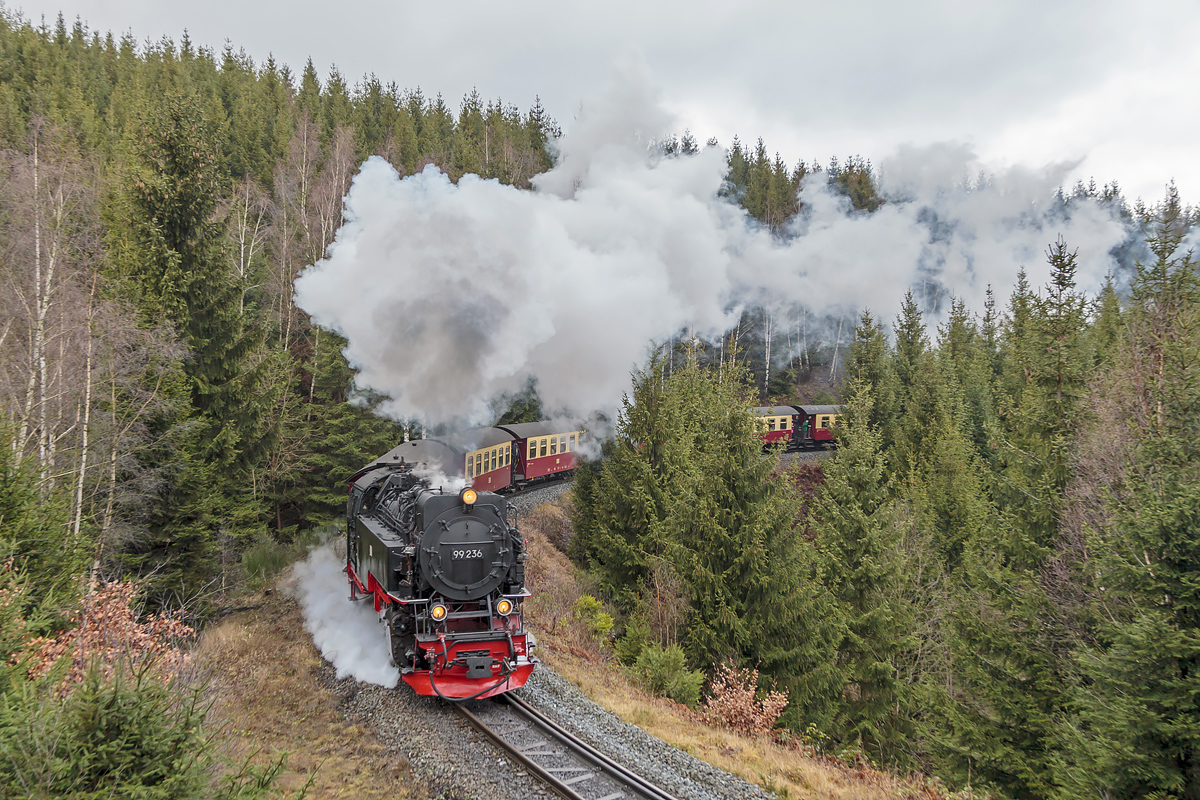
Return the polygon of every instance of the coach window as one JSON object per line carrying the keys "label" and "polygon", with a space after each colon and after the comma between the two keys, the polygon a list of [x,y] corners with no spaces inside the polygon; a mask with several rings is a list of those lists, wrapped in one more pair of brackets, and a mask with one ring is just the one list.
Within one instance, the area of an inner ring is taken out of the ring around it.
{"label": "coach window", "polygon": [[528,448],[529,446],[528,458],[532,459],[536,457],[537,450],[537,446],[535,440],[529,440]]}
{"label": "coach window", "polygon": [[557,455],[558,451],[558,440],[555,438],[550,438],[550,455]]}
{"label": "coach window", "polygon": [[548,453],[548,439],[543,437],[540,441],[540,457],[546,457]]}
{"label": "coach window", "polygon": [[775,420],[773,417],[768,419],[768,431],[774,431],[776,427],[775,424]]}
{"label": "coach window", "polygon": [[559,448],[561,454],[567,452],[567,438],[565,434],[559,438]]}
{"label": "coach window", "polygon": [[472,478],[474,474],[473,462],[469,457],[467,463],[467,477]]}
{"label": "coach window", "polygon": [[569,445],[568,449],[572,451],[576,450],[577,446],[577,433],[571,433],[569,439]]}
{"label": "coach window", "polygon": [[780,430],[787,430],[789,426],[789,419],[785,417],[781,419],[780,426]]}

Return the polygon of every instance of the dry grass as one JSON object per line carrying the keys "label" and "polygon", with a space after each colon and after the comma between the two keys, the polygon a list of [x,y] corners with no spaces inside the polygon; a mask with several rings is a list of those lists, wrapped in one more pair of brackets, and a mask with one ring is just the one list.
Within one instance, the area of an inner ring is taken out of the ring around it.
{"label": "dry grass", "polygon": [[316,770],[315,782],[307,795],[314,800],[349,798],[363,800],[425,797],[405,763],[386,753],[370,731],[345,722],[338,710],[336,697],[315,679],[322,660],[302,626],[300,610],[294,601],[278,594],[265,598],[260,607],[234,615],[204,633],[195,652],[196,660],[207,669],[214,701],[210,722],[219,726],[217,737],[237,762],[251,755],[255,763],[267,765],[284,752],[288,753],[287,771],[281,775],[280,787],[294,789],[303,786],[312,770]]}
{"label": "dry grass", "polygon": [[564,553],[572,533],[566,511],[561,504],[542,504],[521,519],[521,526],[529,557],[525,581],[532,595],[527,605],[527,621],[539,633],[539,640],[548,635],[553,638],[556,646],[610,660],[612,654],[599,648],[587,629],[574,615],[575,602],[584,594],[596,595],[596,591],[577,570]]}
{"label": "dry grass", "polygon": [[[562,552],[569,537],[560,528],[567,517],[561,506],[543,505],[526,517],[521,528],[530,552],[529,585],[534,595],[529,604],[529,623],[537,630],[542,648],[539,654],[547,665],[579,687],[590,699],[632,724],[706,762],[793,800],[800,798],[879,800],[886,798],[943,798],[938,785],[900,779],[888,772],[861,765],[848,765],[830,757],[812,757],[806,749],[780,744],[770,736],[744,737],[713,723],[701,713],[652,694],[636,685],[603,643],[593,641],[569,612],[577,597],[589,592],[579,573]],[[542,525],[550,528],[549,534],[543,533]]]}

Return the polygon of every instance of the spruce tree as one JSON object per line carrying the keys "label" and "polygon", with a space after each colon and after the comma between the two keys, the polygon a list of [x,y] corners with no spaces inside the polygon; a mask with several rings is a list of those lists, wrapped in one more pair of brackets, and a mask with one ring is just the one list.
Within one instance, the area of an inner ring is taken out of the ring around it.
{"label": "spruce tree", "polygon": [[1060,778],[1055,766],[1063,754],[1063,719],[1077,673],[1071,651],[1074,626],[1073,609],[1056,606],[1042,577],[1060,542],[1058,518],[1067,484],[1074,432],[1090,363],[1084,345],[1084,298],[1074,289],[1076,255],[1060,240],[1047,250],[1053,276],[1043,295],[1031,293],[1021,273],[1004,340],[1005,372],[1009,392],[1003,434],[998,443],[998,472],[991,487],[999,515],[972,541],[966,542],[953,643],[957,681],[948,724],[948,767],[964,778],[968,771],[1015,797],[1043,797],[1058,791]]}
{"label": "spruce tree", "polygon": [[847,363],[847,380],[849,385],[860,383],[864,385],[871,398],[869,424],[877,430],[881,438],[881,447],[886,453],[894,444],[897,436],[899,406],[898,388],[893,365],[893,359],[882,324],[876,321],[869,310],[864,310],[855,328]]}
{"label": "spruce tree", "polygon": [[662,352],[654,355],[645,369],[636,373],[632,396],[624,396],[615,437],[604,445],[603,463],[587,465],[577,473],[575,491],[579,501],[574,505],[575,555],[592,567],[607,591],[629,612],[636,606],[638,591],[649,572],[649,556],[661,554],[665,541],[669,477],[679,469],[686,457],[679,454],[679,410],[672,407],[664,386]]}
{"label": "spruce tree", "polygon": [[1090,327],[1090,342],[1096,366],[1101,366],[1110,360],[1115,354],[1123,328],[1121,304],[1114,286],[1113,276],[1111,274],[1106,277],[1105,283],[1093,305],[1093,321]]}
{"label": "spruce tree", "polygon": [[821,580],[836,600],[845,625],[837,650],[845,688],[833,731],[847,744],[857,744],[882,762],[891,760],[909,732],[905,688],[897,678],[897,660],[906,643],[909,622],[902,607],[892,599],[897,578],[895,552],[898,530],[891,495],[892,487],[878,427],[871,422],[873,409],[870,388],[864,381],[853,382],[839,429],[839,450],[825,467],[826,482],[821,491],[817,509],[817,547],[821,550]]}
{"label": "spruce tree", "polygon": [[919,363],[928,346],[928,340],[922,315],[911,290],[907,290],[903,299],[900,314],[894,323],[895,341],[894,370],[899,386],[901,409],[907,407],[907,394],[914,382]]}
{"label": "spruce tree", "polygon": [[242,316],[239,289],[227,271],[221,252],[221,228],[212,218],[223,186],[217,162],[215,138],[194,97],[174,96],[166,98],[146,126],[141,166],[132,178],[131,194],[140,254],[137,276],[143,287],[144,306],[155,316],[175,323],[191,351],[185,369],[192,382],[192,403],[208,425],[209,456],[230,465],[241,453],[243,465],[252,461],[262,431],[258,429],[261,409],[257,407],[257,373],[247,360],[259,341]]}
{"label": "spruce tree", "polygon": [[1096,570],[1103,623],[1097,643],[1083,653],[1081,662],[1087,681],[1078,692],[1078,726],[1071,758],[1063,759],[1070,786],[1081,796],[1200,798],[1200,562],[1200,539],[1195,535],[1200,514],[1200,281],[1191,254],[1181,252],[1184,230],[1177,198],[1167,197],[1150,243],[1155,261],[1138,265],[1128,313],[1128,345],[1122,348],[1113,377],[1133,394],[1136,419],[1123,434],[1134,437],[1131,461],[1125,465],[1123,486],[1111,499],[1111,526],[1093,533],[1091,570]]}
{"label": "spruce tree", "polygon": [[626,398],[614,441],[605,445],[605,462],[585,466],[577,476],[575,490],[576,554],[585,560],[630,613],[649,597],[648,577],[652,568],[662,564],[678,577],[691,612],[681,641],[693,666],[708,668],[728,659],[756,664],[767,678],[790,691],[795,704],[788,717],[796,724],[828,721],[840,683],[833,661],[839,626],[836,609],[815,579],[816,554],[793,528],[791,504],[783,477],[773,474],[775,456],[763,453],[754,418],[746,411],[752,397],[742,375],[726,366],[722,377],[699,365],[698,348],[690,347],[683,365],[666,377],[660,354],[637,377],[632,397]]}

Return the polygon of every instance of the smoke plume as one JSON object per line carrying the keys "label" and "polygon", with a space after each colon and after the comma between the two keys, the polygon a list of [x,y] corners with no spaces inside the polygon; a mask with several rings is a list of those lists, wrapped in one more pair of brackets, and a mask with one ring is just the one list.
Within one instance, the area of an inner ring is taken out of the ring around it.
{"label": "smoke plume", "polygon": [[336,555],[331,544],[312,549],[307,560],[295,564],[285,588],[301,605],[305,627],[325,659],[335,666],[338,678],[353,677],[359,681],[390,687],[396,686],[399,680],[399,670],[390,665],[384,626],[380,624],[370,602],[352,603],[347,600],[348,592],[344,561]]}
{"label": "smoke plume", "polygon": [[588,101],[557,146],[557,164],[527,192],[468,174],[454,185],[433,166],[403,179],[379,157],[365,162],[345,201],[345,221],[325,259],[307,269],[296,282],[296,302],[319,323],[340,331],[349,342],[345,355],[361,370],[359,381],[394,398],[388,412],[433,422],[465,419],[479,424],[489,419],[488,399],[519,391],[532,376],[547,410],[583,413],[614,408],[651,341],[663,341],[684,329],[712,339],[733,325],[745,306],[781,311],[802,305],[815,314],[869,308],[886,320],[894,315],[905,290],[913,288],[927,311],[936,314],[951,294],[978,312],[990,283],[1003,301],[1022,265],[1035,288],[1047,282],[1046,247],[1061,236],[1080,253],[1080,288],[1094,290],[1115,265],[1109,253],[1128,236],[1115,211],[1093,200],[1058,202],[1055,193],[1071,166],[988,168],[963,145],[903,147],[878,165],[886,203],[872,214],[855,212],[821,173],[810,176],[801,187],[802,212],[783,235],[771,234],[722,194],[726,154],[715,146],[690,156],[664,157],[651,144],[676,128],[642,66],[628,62],[618,68],[604,92]]}

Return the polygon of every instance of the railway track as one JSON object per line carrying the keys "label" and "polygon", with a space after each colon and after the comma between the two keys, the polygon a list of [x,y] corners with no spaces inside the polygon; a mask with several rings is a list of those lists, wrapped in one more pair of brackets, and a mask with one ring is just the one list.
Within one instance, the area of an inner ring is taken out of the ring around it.
{"label": "railway track", "polygon": [[518,763],[566,800],[674,800],[673,796],[625,768],[569,733],[512,694],[506,694],[489,701],[455,704],[456,710],[481,732],[504,750]]}
{"label": "railway track", "polygon": [[513,499],[524,495],[570,482],[573,477],[573,473],[563,473],[544,480],[524,486],[526,487],[511,491],[503,491],[502,494],[506,499]]}

